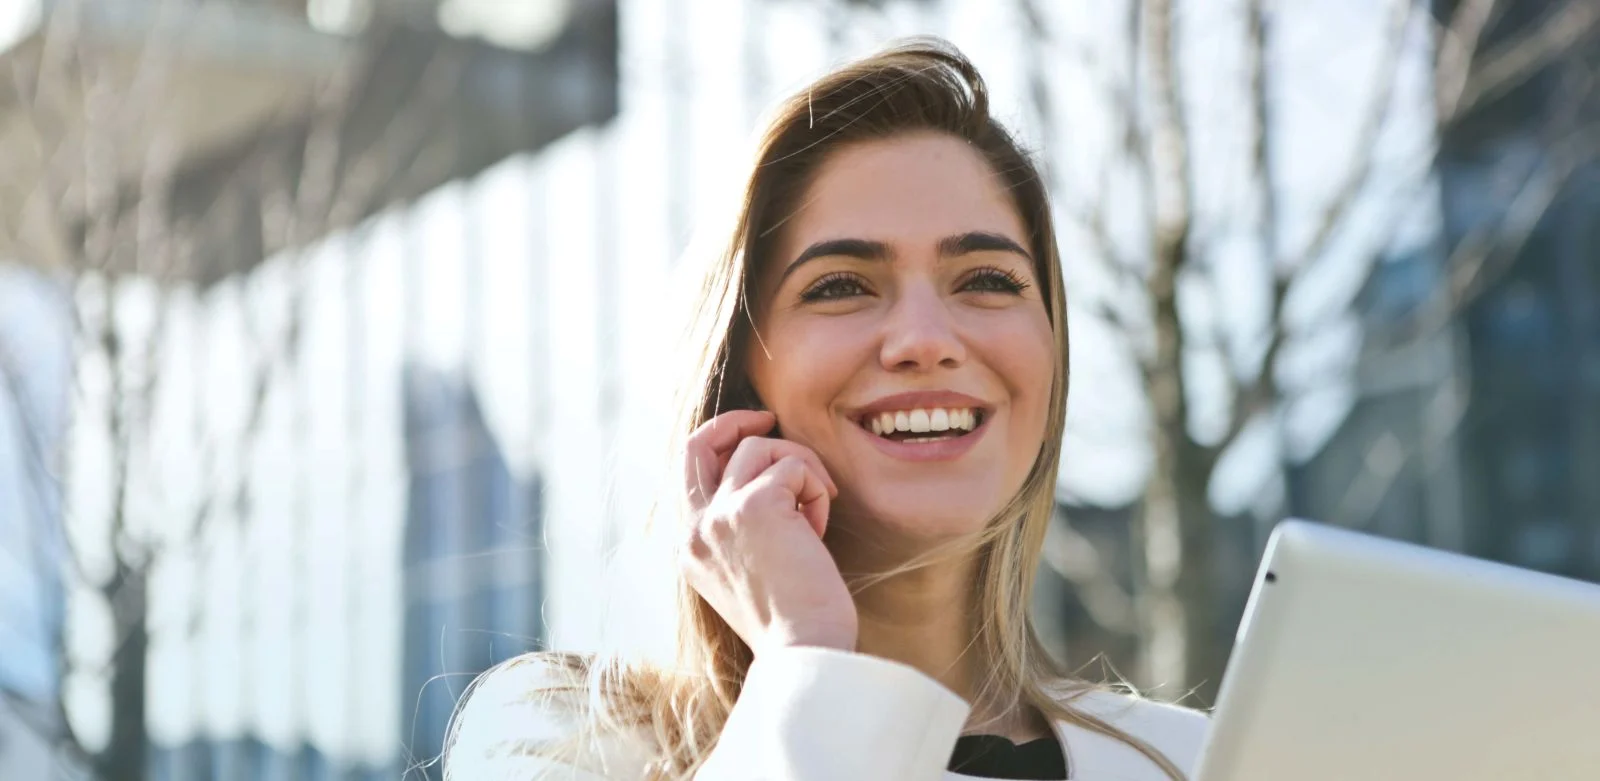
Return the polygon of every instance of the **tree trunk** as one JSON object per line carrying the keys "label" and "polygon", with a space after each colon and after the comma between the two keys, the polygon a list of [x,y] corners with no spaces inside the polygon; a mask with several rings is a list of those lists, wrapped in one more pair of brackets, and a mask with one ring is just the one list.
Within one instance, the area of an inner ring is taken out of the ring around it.
{"label": "tree trunk", "polygon": [[1184,354],[1186,344],[1177,306],[1177,281],[1191,251],[1191,175],[1187,132],[1180,100],[1180,73],[1176,65],[1176,15],[1170,0],[1151,0],[1142,8],[1154,99],[1149,145],[1148,185],[1153,211],[1149,286],[1155,348],[1143,371],[1153,422],[1153,468],[1134,535],[1144,685],[1178,696],[1198,686],[1203,696],[1215,690],[1219,651],[1210,639],[1216,635],[1213,543],[1214,523],[1206,495],[1214,454],[1190,441]]}
{"label": "tree trunk", "polygon": [[1147,394],[1153,404],[1153,469],[1139,515],[1137,532],[1142,630],[1141,662],[1145,684],[1175,695],[1195,690],[1209,703],[1226,657],[1218,642],[1215,572],[1215,521],[1206,496],[1214,460],[1213,453],[1191,441],[1187,431],[1189,413],[1182,362],[1183,338],[1176,303],[1176,277],[1187,239],[1158,241],[1157,260],[1150,287],[1154,302],[1155,354],[1146,375]]}
{"label": "tree trunk", "polygon": [[148,642],[146,577],[141,569],[119,563],[119,574],[102,593],[110,607],[119,642],[111,659],[108,692],[111,703],[109,741],[95,759],[100,781],[139,781],[145,778],[147,769],[146,702],[146,677]]}
{"label": "tree trunk", "polygon": [[100,781],[139,781],[146,777],[146,674],[148,643],[146,557],[130,543],[128,524],[128,497],[132,451],[136,437],[128,413],[139,411],[139,405],[130,404],[123,360],[125,346],[117,331],[117,287],[109,280],[104,287],[104,310],[98,338],[110,371],[110,392],[106,407],[109,439],[113,448],[111,522],[105,541],[115,560],[113,574],[97,589],[111,615],[114,643],[108,665],[109,730],[107,744],[95,754],[94,763]]}

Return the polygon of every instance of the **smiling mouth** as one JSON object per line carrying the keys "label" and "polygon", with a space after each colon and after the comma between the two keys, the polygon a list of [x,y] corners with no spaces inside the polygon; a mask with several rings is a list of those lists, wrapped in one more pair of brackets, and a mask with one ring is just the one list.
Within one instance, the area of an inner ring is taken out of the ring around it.
{"label": "smiling mouth", "polygon": [[982,425],[986,412],[980,408],[916,408],[904,410],[879,412],[865,415],[858,422],[862,428],[879,437],[893,441],[907,443],[929,443],[957,439],[968,435]]}

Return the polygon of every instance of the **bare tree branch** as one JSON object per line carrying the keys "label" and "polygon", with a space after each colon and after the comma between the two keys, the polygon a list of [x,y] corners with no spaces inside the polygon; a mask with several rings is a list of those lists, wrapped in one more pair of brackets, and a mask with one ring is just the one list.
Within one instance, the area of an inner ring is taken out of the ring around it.
{"label": "bare tree branch", "polygon": [[1151,160],[1150,197],[1155,211],[1154,234],[1158,257],[1178,259],[1185,257],[1191,219],[1190,204],[1193,182],[1189,145],[1190,136],[1181,100],[1181,79],[1177,61],[1177,42],[1174,34],[1175,14],[1170,0],[1150,0],[1146,6],[1145,22],[1149,32],[1149,46],[1152,62],[1150,77],[1152,84],[1152,124],[1148,146]]}
{"label": "bare tree branch", "polygon": [[[1422,441],[1409,451],[1393,432],[1385,432],[1371,443],[1363,456],[1360,471],[1353,477],[1328,518],[1331,522],[1351,528],[1370,529],[1384,500],[1397,482],[1408,464],[1415,462],[1421,464],[1436,463],[1438,459],[1428,457],[1447,447],[1450,438],[1458,432],[1469,405],[1456,403],[1449,406],[1448,419],[1426,429]],[[1436,393],[1432,404],[1437,410],[1441,399],[1452,397],[1457,389],[1447,386]]]}
{"label": "bare tree branch", "polygon": [[[1448,24],[1442,25],[1439,32],[1434,68],[1436,115],[1443,121],[1457,115],[1457,109],[1467,85],[1469,71],[1475,61],[1485,30],[1503,8],[1496,0],[1461,0]],[[1417,0],[1430,5],[1432,0]]]}
{"label": "bare tree branch", "polygon": [[[1135,170],[1145,179],[1149,178],[1152,165],[1150,157],[1151,144],[1145,129],[1139,121],[1142,113],[1138,104],[1139,78],[1147,46],[1144,29],[1146,16],[1145,0],[1129,0],[1124,25],[1127,38],[1127,58],[1124,64],[1126,80],[1120,87],[1110,91],[1111,104],[1117,116],[1121,118],[1121,149],[1128,157]],[[1154,193],[1146,192],[1146,207],[1153,210]]]}
{"label": "bare tree branch", "polygon": [[1179,96],[1181,88],[1174,31],[1175,15],[1170,0],[1151,0],[1145,7],[1144,27],[1148,30],[1153,98],[1153,121],[1150,136],[1150,167],[1147,179],[1152,212],[1152,269],[1146,284],[1152,300],[1155,336],[1155,368],[1167,369],[1149,383],[1158,423],[1169,435],[1186,436],[1188,409],[1183,373],[1179,368],[1186,347],[1177,306],[1177,286],[1180,268],[1187,263],[1190,254],[1192,171],[1189,155],[1189,131]]}
{"label": "bare tree branch", "polygon": [[[1286,278],[1278,272],[1280,245],[1278,227],[1279,215],[1277,189],[1271,146],[1270,92],[1268,79],[1271,45],[1270,28],[1271,22],[1265,0],[1251,0],[1246,7],[1246,62],[1249,84],[1250,106],[1248,175],[1257,198],[1257,243],[1263,259],[1276,272],[1272,274],[1273,288],[1269,309],[1274,323],[1278,322],[1289,286]],[[1275,328],[1255,380],[1244,382],[1234,374],[1230,359],[1229,386],[1232,402],[1228,426],[1219,442],[1209,450],[1212,465],[1258,415],[1272,404],[1277,393],[1272,372],[1284,338],[1280,328]],[[1233,357],[1225,336],[1222,318],[1218,316],[1212,330],[1218,346],[1229,359]],[[1212,290],[1213,305],[1220,310],[1222,298],[1213,270],[1204,274]]]}
{"label": "bare tree branch", "polygon": [[[1137,327],[1132,316],[1118,305],[1127,288],[1140,289],[1145,282],[1130,262],[1123,258],[1105,222],[1104,197],[1098,197],[1082,207],[1068,210],[1067,216],[1086,232],[1097,251],[1095,258],[1107,273],[1116,289],[1110,301],[1100,300],[1093,303],[1092,312],[1122,337],[1131,349],[1138,350]],[[1029,94],[1044,139],[1055,139],[1056,109],[1050,94],[1050,78],[1043,54],[1051,49],[1050,42],[1053,37],[1035,0],[1017,0],[1017,5],[1029,42],[1028,74]],[[1100,168],[1095,192],[1101,196],[1108,191],[1111,167],[1108,162]],[[1061,182],[1053,167],[1045,166],[1046,185],[1052,192],[1061,190]],[[1109,100],[1128,99],[1126,92],[1108,88]],[[1116,117],[1131,118],[1135,114],[1126,111],[1113,113]]]}
{"label": "bare tree branch", "polygon": [[1122,256],[1106,225],[1104,208],[1096,205],[1077,213],[1072,218],[1087,234],[1095,249],[1094,258],[1106,273],[1112,286],[1110,300],[1097,300],[1092,311],[1126,339],[1129,346],[1141,354],[1141,363],[1148,363],[1149,358],[1139,346],[1148,329],[1148,322],[1122,303],[1128,296],[1129,291],[1142,291],[1146,285],[1146,280],[1130,261]]}
{"label": "bare tree branch", "polygon": [[1277,359],[1292,336],[1283,319],[1284,306],[1294,283],[1310,268],[1345,221],[1371,178],[1377,140],[1392,111],[1394,86],[1414,8],[1410,0],[1393,0],[1384,45],[1374,71],[1375,86],[1357,133],[1351,161],[1308,242],[1295,259],[1287,262],[1280,258],[1276,230],[1277,216],[1269,144],[1270,133],[1266,79],[1269,23],[1262,0],[1253,0],[1248,9],[1247,38],[1252,104],[1252,153],[1251,174],[1261,198],[1262,251],[1274,270],[1269,307],[1271,324],[1266,348],[1252,379],[1235,383],[1229,425],[1213,451],[1216,458],[1226,451],[1260,414],[1272,408],[1280,394],[1274,375]]}
{"label": "bare tree branch", "polygon": [[[1509,199],[1508,206],[1497,219],[1480,224],[1454,244],[1443,264],[1447,277],[1414,311],[1396,324],[1369,330],[1368,338],[1385,343],[1403,343],[1435,336],[1515,266],[1525,245],[1553,203],[1577,172],[1600,160],[1600,126],[1590,124],[1575,130],[1561,142],[1551,145],[1549,153]],[[1390,217],[1395,223],[1404,217],[1404,211],[1396,210]]]}
{"label": "bare tree branch", "polygon": [[[1435,335],[1514,266],[1522,249],[1574,173],[1588,163],[1600,160],[1600,127],[1579,133],[1555,149],[1512,199],[1501,219],[1475,228],[1455,246],[1445,264],[1449,274],[1447,283],[1436,290],[1403,327],[1404,333],[1390,339],[1411,340]],[[1272,373],[1283,348],[1296,335],[1280,321],[1273,330],[1258,378],[1245,386],[1245,392],[1235,397],[1230,425],[1219,444],[1219,452],[1232,444],[1256,416],[1270,409],[1282,394]],[[1281,282],[1274,288],[1274,311],[1279,311],[1289,287]],[[1322,324],[1314,324],[1304,330],[1313,331]],[[1394,217],[1397,221],[1401,213],[1398,209]]]}
{"label": "bare tree branch", "polygon": [[1363,456],[1361,470],[1350,482],[1329,516],[1329,521],[1351,528],[1368,528],[1379,507],[1397,480],[1409,458],[1399,438],[1393,432],[1385,432],[1372,442]]}
{"label": "bare tree branch", "polygon": [[1444,287],[1437,312],[1429,320],[1449,317],[1479,295],[1508,270],[1520,255],[1522,248],[1577,170],[1600,158],[1600,127],[1590,126],[1553,148],[1508,205],[1501,220],[1489,227],[1479,227],[1459,243],[1447,264],[1450,274],[1449,284]]}
{"label": "bare tree branch", "polygon": [[1579,44],[1591,38],[1600,28],[1600,4],[1592,2],[1571,2],[1558,5],[1555,11],[1548,13],[1536,29],[1501,47],[1483,59],[1466,80],[1459,99],[1452,104],[1450,118],[1459,117],[1471,111],[1475,106],[1493,98],[1520,84]]}
{"label": "bare tree branch", "polygon": [[[263,430],[266,406],[276,382],[297,363],[302,343],[302,306],[308,291],[307,253],[298,247],[310,238],[365,212],[369,199],[381,197],[388,179],[379,174],[385,164],[408,159],[407,150],[419,149],[427,141],[437,119],[437,98],[453,86],[460,69],[430,67],[419,99],[411,101],[402,115],[388,124],[366,156],[347,164],[343,138],[356,92],[375,72],[371,61],[353,61],[327,78],[315,93],[312,125],[299,165],[299,177],[292,185],[266,169],[270,156],[256,163],[253,184],[264,192],[260,229],[265,233],[285,235],[291,250],[289,275],[291,279],[286,310],[292,314],[282,331],[268,344],[253,313],[246,309],[244,320],[254,357],[241,442],[253,442]],[[251,448],[242,448],[245,460],[229,503],[236,519],[241,523],[251,515],[254,497],[248,477]],[[208,493],[195,508],[182,538],[197,542],[208,538],[207,521],[215,517],[216,495]],[[198,631],[197,616],[191,616],[189,632]]]}
{"label": "bare tree branch", "polygon": [[427,148],[441,119],[437,107],[445,96],[459,87],[464,64],[457,56],[442,54],[434,57],[428,64],[418,84],[414,97],[408,101],[403,112],[388,123],[379,139],[365,156],[350,167],[334,193],[328,214],[332,225],[346,225],[355,215],[365,213],[373,201],[384,196],[386,186],[405,179]]}
{"label": "bare tree branch", "polygon": [[1278,202],[1271,150],[1270,92],[1268,85],[1269,33],[1270,20],[1267,14],[1266,0],[1250,0],[1246,10],[1246,55],[1251,109],[1248,130],[1250,149],[1248,175],[1258,196],[1260,242],[1264,258],[1276,260],[1279,250],[1277,234]]}

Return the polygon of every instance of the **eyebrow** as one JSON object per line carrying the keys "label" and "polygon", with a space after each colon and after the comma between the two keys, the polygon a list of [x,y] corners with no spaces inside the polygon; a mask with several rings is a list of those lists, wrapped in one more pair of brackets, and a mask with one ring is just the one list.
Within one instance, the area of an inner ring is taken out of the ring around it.
{"label": "eyebrow", "polygon": [[970,232],[948,237],[939,242],[939,252],[942,257],[955,257],[976,252],[989,251],[1010,252],[1021,256],[1029,261],[1033,260],[1031,254],[1011,239],[999,234],[984,232]]}
{"label": "eyebrow", "polygon": [[[891,259],[893,253],[887,245],[882,242],[851,238],[820,241],[812,244],[799,254],[784,270],[779,280],[779,286],[793,272],[802,265],[812,260],[823,257],[849,257],[871,261],[885,261]],[[941,257],[956,257],[976,252],[997,251],[1014,253],[1029,261],[1033,261],[1031,254],[1013,240],[1000,234],[977,231],[946,237],[938,242],[938,252]]]}

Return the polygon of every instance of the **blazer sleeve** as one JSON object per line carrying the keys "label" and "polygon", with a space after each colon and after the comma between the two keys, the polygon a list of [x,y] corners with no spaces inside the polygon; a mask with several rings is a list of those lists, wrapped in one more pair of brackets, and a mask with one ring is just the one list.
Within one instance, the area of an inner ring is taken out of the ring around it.
{"label": "blazer sleeve", "polygon": [[697,781],[728,781],[757,778],[784,781],[877,781],[881,779],[936,781],[944,777],[951,751],[970,710],[966,701],[917,669],[877,657],[822,648],[796,647],[764,652],[751,666],[743,688],[711,756],[696,777]]}
{"label": "blazer sleeve", "polygon": [[[695,776],[696,781],[874,781],[938,781],[943,778],[955,742],[970,710],[966,701],[913,667],[876,657],[828,649],[799,647],[765,651],[751,666],[740,695],[709,757]],[[611,736],[581,747],[580,756],[559,761],[550,758],[549,747],[569,740],[578,732],[572,716],[539,693],[549,688],[548,665],[534,660],[509,663],[484,675],[460,710],[444,760],[445,781],[528,781],[532,779],[570,779],[574,781],[632,781],[643,777],[649,759],[642,741],[627,735]]]}

